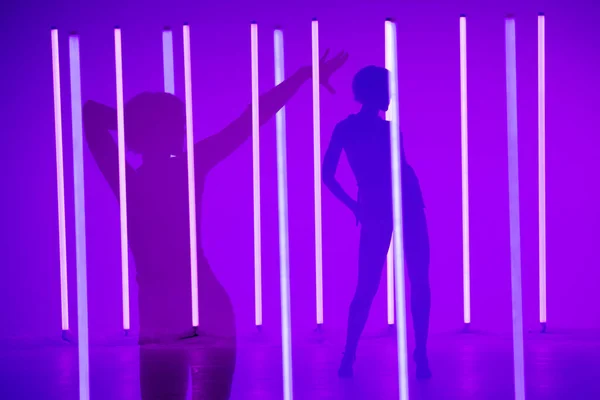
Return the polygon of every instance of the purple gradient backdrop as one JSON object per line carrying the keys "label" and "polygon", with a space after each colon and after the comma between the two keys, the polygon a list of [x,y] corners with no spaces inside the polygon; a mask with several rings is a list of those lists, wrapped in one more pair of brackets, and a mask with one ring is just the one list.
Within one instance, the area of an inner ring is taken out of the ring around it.
{"label": "purple gradient backdrop", "polygon": [[[259,20],[260,91],[273,87],[272,25],[284,25],[288,75],[310,60],[310,18],[320,18],[321,48],[346,49],[352,58],[333,80],[337,96],[322,92],[322,150],[327,145],[335,123],[357,109],[350,92],[351,77],[361,66],[384,63],[384,17],[398,18],[401,126],[409,159],[420,178],[427,207],[432,247],[432,332],[455,330],[462,326],[462,284],[458,14],[468,14],[468,42],[473,326],[488,332],[509,332],[511,325],[507,153],[504,66],[504,14],[514,12],[517,16],[517,36],[522,248],[525,328],[534,329],[538,324],[537,173],[537,11],[547,13],[547,145],[548,313],[550,329],[600,328],[600,267],[594,248],[600,240],[597,177],[600,172],[598,94],[600,90],[600,37],[596,25],[599,9],[582,1],[496,1],[353,1],[349,3],[306,0],[282,3],[271,1],[224,3],[210,6],[196,2],[73,2],[2,5],[3,34],[2,152],[2,278],[0,282],[0,337],[48,337],[60,333],[60,299],[50,26],[60,28],[65,148],[71,326],[76,327],[73,202],[67,32],[76,29],[81,35],[82,98],[116,105],[112,27],[118,23],[123,29],[125,100],[143,90],[162,90],[161,27],[174,26],[176,91],[183,99],[182,22],[191,23],[195,127],[197,140],[218,130],[239,114],[250,101],[250,20]],[[204,197],[204,250],[233,301],[240,335],[254,331],[251,141],[211,173]],[[311,330],[315,319],[311,86],[307,83],[287,107],[290,235],[293,328],[295,337]],[[86,149],[89,323],[91,341],[121,332],[121,304],[118,205]],[[356,281],[358,233],[350,213],[323,188],[324,294],[325,322],[332,330],[343,330]],[[280,326],[275,141],[274,119],[261,132],[264,322],[266,332],[277,338]],[[382,282],[366,332],[379,332],[386,326],[385,286]],[[344,160],[337,175],[352,192],[355,184]],[[131,273],[133,328],[137,326],[135,279]]]}

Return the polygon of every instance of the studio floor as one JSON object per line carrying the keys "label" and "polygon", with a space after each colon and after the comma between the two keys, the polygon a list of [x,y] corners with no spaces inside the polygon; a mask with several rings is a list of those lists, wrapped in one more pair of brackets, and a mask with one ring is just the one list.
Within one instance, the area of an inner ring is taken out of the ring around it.
{"label": "studio floor", "polygon": [[[430,344],[430,362],[434,378],[425,382],[415,381],[413,366],[410,362],[410,400],[444,399],[475,399],[502,400],[514,399],[511,337],[484,333],[450,333],[431,336]],[[355,368],[355,377],[350,380],[340,380],[336,374],[341,354],[343,335],[325,334],[306,335],[303,341],[295,338],[293,354],[294,399],[399,399],[396,360],[396,343],[393,335],[386,334],[367,336],[362,340]],[[525,334],[526,398],[530,400],[571,400],[600,399],[600,335],[594,332],[564,333],[550,333],[543,334]],[[0,399],[78,400],[77,346],[56,340],[43,343],[3,343],[0,349]],[[94,400],[141,400],[139,373],[139,348],[129,340],[117,343],[94,344],[90,349],[90,397]],[[281,347],[258,335],[254,337],[240,338],[232,399],[282,400]],[[186,399],[198,399],[207,369],[214,367],[215,360],[207,361],[202,353],[212,346],[219,346],[214,341],[206,340],[191,348],[191,364],[187,367],[192,380],[183,391]],[[161,399],[180,399],[175,395]]]}

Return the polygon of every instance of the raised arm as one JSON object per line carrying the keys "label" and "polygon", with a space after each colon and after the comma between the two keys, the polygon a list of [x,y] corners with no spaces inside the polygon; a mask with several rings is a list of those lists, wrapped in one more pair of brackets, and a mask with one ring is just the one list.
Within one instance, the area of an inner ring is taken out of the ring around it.
{"label": "raised arm", "polygon": [[[252,133],[252,110],[249,106],[240,116],[219,132],[195,144],[195,153],[196,167],[205,170],[209,170],[232,153],[248,139]],[[311,72],[309,68],[305,67],[298,70],[297,72],[277,86],[260,96],[259,101],[259,124],[262,126],[272,118],[294,95],[298,90],[311,76]]]}
{"label": "raised arm", "polygon": [[335,177],[336,171],[343,148],[342,141],[342,129],[339,124],[334,131],[329,145],[325,153],[322,169],[322,176],[323,182],[334,195],[339,200],[347,207],[356,214],[357,212],[357,201],[351,198],[342,187]]}
{"label": "raised arm", "polygon": [[[99,168],[114,194],[119,200],[119,177],[118,148],[109,131],[117,131],[117,112],[112,108],[93,101],[87,101],[83,108],[83,121],[85,137],[91,152]],[[127,164],[127,176],[133,175],[133,169]]]}
{"label": "raised arm", "polygon": [[[209,170],[232,153],[252,135],[252,110],[249,106],[239,117],[219,132],[199,142],[195,146],[196,169]],[[267,122],[290,100],[298,90],[312,75],[312,67],[302,67],[290,77],[275,87],[259,97],[259,125],[263,126]],[[328,52],[327,50],[320,61],[320,82],[328,91],[335,93],[328,80],[348,59],[348,53],[342,52],[330,59],[327,58]]]}

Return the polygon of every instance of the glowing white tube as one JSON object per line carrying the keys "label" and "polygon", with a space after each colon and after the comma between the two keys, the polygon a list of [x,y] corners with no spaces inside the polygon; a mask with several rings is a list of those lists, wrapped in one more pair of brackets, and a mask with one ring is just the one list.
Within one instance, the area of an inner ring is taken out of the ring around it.
{"label": "glowing white tube", "polygon": [[320,138],[320,76],[319,65],[320,61],[319,52],[319,39],[318,22],[315,18],[312,22],[312,61],[313,105],[313,149],[314,171],[314,195],[315,217],[315,245],[316,279],[316,304],[317,324],[322,325],[324,320],[323,309],[323,293],[322,270],[322,226],[321,203],[321,161]]}
{"label": "glowing white tube", "polygon": [[72,34],[69,38],[71,101],[73,148],[74,192],[76,259],[77,281],[78,340],[79,370],[79,387],[81,400],[89,400],[89,363],[88,330],[87,287],[86,254],[85,204],[83,146],[82,110],[81,96],[79,38],[76,34]]}
{"label": "glowing white tube", "polygon": [[[388,324],[392,326],[395,322],[394,291],[394,259],[393,238],[392,236],[387,256],[386,270],[387,296],[387,316]],[[385,53],[385,68],[393,74],[395,66],[393,60],[395,53],[388,50],[392,48],[386,42]],[[391,122],[391,108],[392,110],[391,102],[396,101],[392,97],[390,100],[390,106],[386,114],[386,120]],[[389,39],[386,35],[386,41]]]}
{"label": "glowing white tube", "polygon": [[[285,106],[276,113],[277,166],[279,233],[280,271],[281,309],[282,323],[282,352],[283,366],[284,400],[292,400],[293,396],[291,329],[290,294],[289,257],[288,218],[287,185],[286,138]],[[284,79],[284,53],[283,32],[275,29],[274,36],[275,70],[275,85],[280,84]]]}
{"label": "glowing white tube", "polygon": [[545,18],[543,14],[538,15],[538,173],[539,195],[539,283],[540,321],[545,329],[547,319],[546,288],[546,204],[545,173]]}
{"label": "glowing white tube", "polygon": [[394,293],[394,264],[393,235],[387,255],[386,281],[387,285],[387,317],[388,325],[394,325],[395,321]]}
{"label": "glowing white tube", "polygon": [[64,165],[62,135],[63,134],[62,125],[61,95],[60,80],[59,46],[57,29],[51,29],[53,76],[55,127],[56,159],[57,171],[58,218],[59,238],[60,270],[61,296],[61,322],[63,331],[69,330],[68,289],[67,274],[67,257],[66,234],[65,207],[64,184]]}
{"label": "glowing white tube", "polygon": [[391,68],[389,75],[390,102],[391,130],[391,159],[393,204],[394,258],[395,286],[397,290],[395,307],[396,309],[398,356],[399,390],[400,399],[405,400],[409,399],[408,382],[407,349],[404,267],[402,196],[400,145],[400,136],[398,90],[397,48],[396,25],[392,20],[388,19],[385,24],[386,52],[391,58],[390,62]]}
{"label": "glowing white tube", "polygon": [[470,287],[470,245],[469,222],[469,191],[468,178],[469,174],[468,163],[468,124],[467,101],[467,51],[466,20],[466,16],[460,16],[460,81],[461,115],[461,155],[462,177],[462,212],[463,234],[463,315],[465,324],[470,324],[471,320]]}
{"label": "glowing white tube", "polygon": [[259,95],[258,72],[258,27],[256,23],[251,23],[251,60],[252,82],[252,138],[253,160],[253,185],[254,219],[254,269],[255,291],[255,323],[257,327],[262,326],[262,283],[261,232],[261,201],[260,192],[261,188],[260,179],[260,164],[259,115]]}
{"label": "glowing white tube", "polygon": [[512,17],[505,20],[506,48],[506,74],[507,108],[508,146],[509,190],[510,232],[511,264],[511,278],[513,326],[514,368],[515,396],[516,400],[525,400],[524,355],[523,342],[521,268],[520,229],[519,198],[518,144],[517,103],[516,41],[515,32],[515,21]]}
{"label": "glowing white tube", "polygon": [[172,32],[170,28],[165,28],[162,35],[163,57],[164,83],[164,90],[166,93],[175,94],[174,71],[173,41]]}
{"label": "glowing white tube", "polygon": [[191,278],[192,292],[192,318],[193,326],[197,328],[199,321],[198,299],[197,256],[196,221],[195,183],[194,162],[194,145],[192,95],[191,61],[190,42],[190,30],[189,25],[185,24],[183,28],[184,58],[185,92],[186,122],[186,135],[188,176],[189,210],[190,240]]}
{"label": "glowing white tube", "polygon": [[128,239],[127,216],[126,175],[126,168],[127,162],[125,157],[124,116],[123,83],[122,58],[122,48],[121,31],[118,27],[114,29],[115,51],[116,75],[117,113],[118,154],[119,164],[119,193],[120,215],[121,248],[122,296],[123,318],[123,327],[126,331],[130,329],[129,279],[128,256]]}

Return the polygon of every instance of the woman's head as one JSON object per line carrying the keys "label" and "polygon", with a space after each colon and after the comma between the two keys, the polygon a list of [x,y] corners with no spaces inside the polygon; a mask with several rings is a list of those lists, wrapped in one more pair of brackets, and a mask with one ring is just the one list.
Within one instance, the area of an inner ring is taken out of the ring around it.
{"label": "woman's head", "polygon": [[375,66],[369,66],[360,70],[354,77],[352,84],[352,88],[355,100],[364,106],[376,107],[379,111],[387,111],[390,103],[388,77],[388,73],[387,69]]}
{"label": "woman's head", "polygon": [[183,102],[173,95],[165,93],[153,93],[145,92],[136,96],[125,105],[125,138],[127,147],[135,152],[147,157],[166,157],[182,152],[185,134],[185,107]]}

